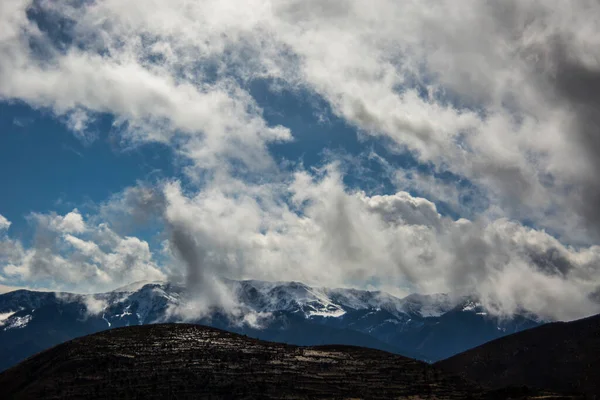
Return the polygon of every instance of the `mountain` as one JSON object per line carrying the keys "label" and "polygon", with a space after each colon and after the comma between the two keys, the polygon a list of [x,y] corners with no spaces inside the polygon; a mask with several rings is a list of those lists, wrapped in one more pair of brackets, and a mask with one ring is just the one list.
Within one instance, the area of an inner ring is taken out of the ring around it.
{"label": "mountain", "polygon": [[[226,281],[238,304],[244,318],[234,320],[227,314],[217,310],[202,318],[183,319],[175,310],[185,307],[189,295],[183,286],[164,282],[140,282],[105,293],[85,295],[20,290],[0,295],[0,371],[35,353],[70,339],[111,328],[162,322],[188,322],[204,324],[266,340],[302,345],[341,344],[354,345],[384,350],[427,361],[436,361],[502,336],[538,325],[535,320],[521,316],[502,320],[489,316],[472,297],[454,298],[448,295],[413,295],[400,299],[385,292],[311,287],[297,282],[269,282],[249,280],[245,281]],[[250,316],[264,316],[260,324],[252,323]]]}
{"label": "mountain", "polygon": [[517,386],[523,385],[565,393],[581,393],[593,398],[600,398],[600,382],[598,378],[600,370],[600,315],[571,322],[556,322],[507,336],[493,341],[435,364],[446,371],[465,377],[491,388],[496,388],[510,385]]}
{"label": "mountain", "polygon": [[[273,399],[366,398],[370,399],[409,398],[462,399],[507,398],[507,392],[484,392],[479,387],[464,380],[446,375],[434,366],[401,356],[376,350],[349,346],[331,346],[303,347],[261,341],[224,331],[197,325],[179,324],[158,324],[114,329],[73,340],[43,352],[0,374],[0,384],[4,398],[19,399],[52,398],[68,399],[147,398],[222,398]],[[539,396],[516,396],[512,392],[510,398],[543,398]],[[556,398],[544,394],[545,399]]]}

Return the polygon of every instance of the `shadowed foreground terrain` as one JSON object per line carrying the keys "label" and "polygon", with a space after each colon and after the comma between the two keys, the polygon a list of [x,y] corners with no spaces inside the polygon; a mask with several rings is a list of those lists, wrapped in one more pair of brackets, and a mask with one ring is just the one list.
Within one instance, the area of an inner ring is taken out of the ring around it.
{"label": "shadowed foreground terrain", "polygon": [[498,339],[435,364],[449,373],[454,373],[491,388],[497,388],[509,385],[519,385],[566,393],[584,393],[590,398],[600,398],[600,315],[567,323],[558,322],[545,325]]}
{"label": "shadowed foreground terrain", "polygon": [[[261,341],[219,330],[196,325],[163,324],[119,328],[73,340],[41,353],[0,374],[0,384],[4,398],[83,398],[90,399],[121,398],[261,398],[265,399],[336,398],[366,398],[370,399],[409,398],[461,399],[491,398],[489,394],[459,378],[447,377],[437,369],[425,363],[381,351],[349,346],[300,347]],[[506,398],[505,394],[496,394],[493,398]]]}

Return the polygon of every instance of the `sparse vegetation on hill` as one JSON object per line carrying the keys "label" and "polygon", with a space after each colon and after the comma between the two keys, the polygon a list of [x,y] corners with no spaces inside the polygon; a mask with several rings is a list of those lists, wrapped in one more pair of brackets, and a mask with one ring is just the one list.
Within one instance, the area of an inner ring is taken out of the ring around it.
{"label": "sparse vegetation on hill", "polygon": [[435,364],[447,372],[459,375],[491,388],[498,388],[510,385],[537,388],[565,393],[581,393],[595,399],[600,397],[600,315],[567,323],[561,322],[548,324],[498,339]]}
{"label": "sparse vegetation on hill", "polygon": [[127,398],[171,398],[176,399],[199,398],[275,399],[334,398],[388,399],[393,398],[464,399],[495,398],[507,398],[484,392],[477,387],[459,378],[446,376],[441,370],[422,362],[377,350],[348,346],[302,347],[266,342],[219,330],[196,325],[160,324],[115,329],[77,339],[43,352],[0,374],[0,384],[5,398],[88,399]]}

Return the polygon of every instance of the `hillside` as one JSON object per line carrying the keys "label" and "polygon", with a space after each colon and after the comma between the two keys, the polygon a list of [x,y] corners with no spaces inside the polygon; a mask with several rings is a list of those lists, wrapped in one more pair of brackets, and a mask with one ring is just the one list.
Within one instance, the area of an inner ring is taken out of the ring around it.
{"label": "hillside", "polygon": [[441,399],[480,398],[482,394],[478,389],[457,378],[448,378],[433,367],[422,362],[380,351],[348,346],[300,347],[261,341],[219,330],[195,325],[171,324],[160,324],[115,329],[77,339],[48,350],[0,374],[0,382],[5,398],[78,398],[95,399],[114,398],[116,394],[123,397],[164,398],[194,398],[213,395],[223,398],[321,398],[352,397],[380,399],[414,396],[434,396]]}
{"label": "hillside", "polygon": [[521,385],[566,393],[582,393],[592,396],[600,397],[600,382],[598,378],[600,371],[600,315],[567,323],[562,322],[552,323],[501,338],[437,363],[437,366],[450,373],[454,373],[492,388],[496,388],[511,385]]}

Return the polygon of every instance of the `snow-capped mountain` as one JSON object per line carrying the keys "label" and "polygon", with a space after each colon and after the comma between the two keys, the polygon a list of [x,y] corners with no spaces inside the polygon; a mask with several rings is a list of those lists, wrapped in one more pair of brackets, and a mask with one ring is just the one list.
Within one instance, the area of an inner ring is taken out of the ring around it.
{"label": "snow-capped mountain", "polygon": [[[263,339],[304,345],[336,343],[372,347],[430,361],[441,359],[507,334],[538,325],[535,320],[517,315],[510,319],[498,319],[490,316],[473,297],[455,297],[444,294],[428,295],[414,294],[401,299],[384,292],[313,287],[297,282],[269,282],[248,280],[243,281],[226,281],[243,315],[234,320],[231,315],[218,309],[190,321],[190,316],[183,317],[176,311],[186,304],[188,294],[183,286],[165,282],[139,282],[105,293],[86,295],[20,290],[0,295],[0,370],[5,368],[34,353],[69,339],[110,328],[132,325],[166,322],[195,322],[227,329]],[[260,324],[247,323],[246,315],[259,315],[264,317]]]}
{"label": "snow-capped mountain", "polygon": [[286,311],[302,312],[307,318],[318,316],[323,317],[340,317],[350,311],[367,310],[383,310],[399,318],[404,318],[408,316],[425,317],[437,317],[450,310],[458,303],[453,303],[448,294],[423,295],[413,294],[401,299],[381,291],[371,291],[342,288],[311,287],[300,282],[269,282],[252,280],[232,282],[238,297],[242,303],[251,306],[254,311],[261,312]]}

